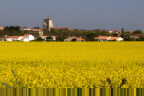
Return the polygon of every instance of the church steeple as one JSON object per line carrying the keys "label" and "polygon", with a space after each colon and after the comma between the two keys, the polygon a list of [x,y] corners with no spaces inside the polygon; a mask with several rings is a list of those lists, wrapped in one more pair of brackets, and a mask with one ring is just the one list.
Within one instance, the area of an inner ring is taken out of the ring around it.
{"label": "church steeple", "polygon": [[51,32],[51,29],[54,28],[54,23],[53,19],[49,16],[48,17],[44,19],[43,23],[43,27],[45,31],[50,32]]}

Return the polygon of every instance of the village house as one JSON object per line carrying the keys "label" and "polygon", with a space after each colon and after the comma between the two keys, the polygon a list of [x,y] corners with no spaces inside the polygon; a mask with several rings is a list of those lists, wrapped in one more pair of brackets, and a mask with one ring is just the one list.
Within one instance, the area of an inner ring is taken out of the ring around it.
{"label": "village house", "polygon": [[30,34],[31,34],[37,37],[40,35],[43,35],[43,29],[41,28],[36,28],[26,27],[22,27],[21,30],[23,31],[27,31],[29,35]]}
{"label": "village house", "polygon": [[100,36],[93,38],[98,41],[121,41],[125,40],[121,37],[108,36]]}
{"label": "village house", "polygon": [[22,41],[27,42],[35,40],[35,37],[33,35],[29,34],[26,34],[22,36],[6,36],[5,39],[7,41]]}
{"label": "village house", "polygon": [[41,28],[36,28],[26,27],[22,27],[21,30],[26,31],[32,31],[39,32],[44,30]]}

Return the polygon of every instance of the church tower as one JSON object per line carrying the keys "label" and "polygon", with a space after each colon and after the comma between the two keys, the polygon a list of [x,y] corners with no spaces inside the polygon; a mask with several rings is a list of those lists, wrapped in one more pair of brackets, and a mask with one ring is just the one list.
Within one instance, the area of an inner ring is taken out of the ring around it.
{"label": "church tower", "polygon": [[49,16],[48,17],[44,19],[43,24],[43,26],[44,30],[50,33],[52,28],[54,28],[54,23],[53,19]]}

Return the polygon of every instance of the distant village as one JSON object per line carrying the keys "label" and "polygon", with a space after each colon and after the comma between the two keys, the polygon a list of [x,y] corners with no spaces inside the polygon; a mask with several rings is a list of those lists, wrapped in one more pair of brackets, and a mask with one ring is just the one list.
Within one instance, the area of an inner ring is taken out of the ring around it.
{"label": "distant village", "polygon": [[90,30],[84,30],[76,29],[65,27],[56,27],[54,26],[54,22],[52,18],[50,17],[48,17],[43,20],[43,26],[42,28],[38,27],[30,27],[12,26],[0,26],[0,41],[10,41],[8,42],[17,41],[29,42],[32,41],[62,41],[69,42],[71,41],[76,42],[93,41],[144,41],[144,32],[141,30],[131,30],[133,31],[126,30],[123,28],[122,28],[119,30],[104,30],[100,29]]}

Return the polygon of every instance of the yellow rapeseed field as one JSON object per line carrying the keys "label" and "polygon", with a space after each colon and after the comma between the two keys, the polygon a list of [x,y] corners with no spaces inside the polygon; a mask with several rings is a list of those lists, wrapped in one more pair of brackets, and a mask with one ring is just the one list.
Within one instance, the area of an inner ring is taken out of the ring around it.
{"label": "yellow rapeseed field", "polygon": [[105,87],[144,87],[144,42],[25,42],[27,43],[21,42],[0,42],[0,87],[6,87],[10,88],[17,87],[27,87],[34,88],[32,87],[65,88],[71,88],[76,87],[74,88],[84,87],[88,88]]}

